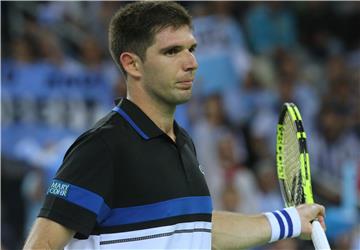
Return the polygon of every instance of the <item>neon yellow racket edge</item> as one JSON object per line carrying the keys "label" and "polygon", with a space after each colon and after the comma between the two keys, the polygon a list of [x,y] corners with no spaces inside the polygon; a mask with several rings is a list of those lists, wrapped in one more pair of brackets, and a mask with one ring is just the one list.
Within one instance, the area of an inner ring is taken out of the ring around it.
{"label": "neon yellow racket edge", "polygon": [[[284,103],[279,117],[279,121],[277,127],[276,158],[277,168],[277,172],[282,194],[286,207],[295,206],[305,203],[310,204],[314,203],[312,191],[309,156],[306,143],[306,135],[299,110],[294,103]],[[312,239],[315,249],[330,249],[330,247],[325,233],[320,224],[316,219],[312,223],[313,228],[312,233]]]}

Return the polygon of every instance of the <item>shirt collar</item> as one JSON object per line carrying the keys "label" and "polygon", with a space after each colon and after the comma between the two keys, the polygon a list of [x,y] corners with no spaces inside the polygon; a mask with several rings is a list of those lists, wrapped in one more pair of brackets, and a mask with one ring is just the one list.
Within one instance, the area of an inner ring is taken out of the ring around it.
{"label": "shirt collar", "polygon": [[[123,117],[134,129],[142,138],[148,140],[155,137],[166,134],[135,104],[129,100],[125,98],[115,99],[116,106],[112,109]],[[177,138],[181,133],[178,124],[174,120],[174,131]]]}

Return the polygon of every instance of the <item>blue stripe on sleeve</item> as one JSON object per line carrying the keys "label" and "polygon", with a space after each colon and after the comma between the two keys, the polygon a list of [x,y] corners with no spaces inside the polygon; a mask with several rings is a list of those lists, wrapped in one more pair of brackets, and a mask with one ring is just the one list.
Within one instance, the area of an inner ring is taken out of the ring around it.
{"label": "blue stripe on sleeve", "polygon": [[150,139],[149,138],[149,136],[144,133],[135,123],[125,111],[123,111],[120,107],[116,106],[112,109],[112,110],[116,112],[122,116],[136,131],[139,134],[146,140]]}
{"label": "blue stripe on sleeve", "polygon": [[279,240],[283,239],[284,237],[285,231],[285,227],[281,217],[280,216],[277,212],[272,212],[278,221],[280,227],[280,231]]}
{"label": "blue stripe on sleeve", "polygon": [[281,210],[280,212],[283,214],[287,221],[288,225],[288,233],[287,237],[291,237],[293,234],[293,224],[291,219],[289,215],[286,211],[287,210]]}
{"label": "blue stripe on sleeve", "polygon": [[141,206],[137,206],[125,208],[119,208],[113,209],[110,213],[108,218],[104,222],[99,225],[104,226],[111,226],[143,222],[167,218],[176,216],[194,214],[212,214],[212,207],[211,198],[208,196],[194,196],[192,197],[187,197],[179,198],[151,204]]}
{"label": "blue stripe on sleeve", "polygon": [[[53,182],[48,191],[47,194],[54,195],[74,204],[79,206],[92,212],[97,215],[98,221],[104,218],[110,211],[110,209],[104,201],[103,197],[95,193],[81,187],[61,181],[54,179]],[[58,195],[56,189],[61,183],[63,186],[67,186],[66,194],[62,195]],[[58,186],[55,186],[56,183]]]}
{"label": "blue stripe on sleeve", "polygon": [[99,215],[102,209],[104,209],[103,206],[106,205],[103,198],[99,195],[95,193],[75,185],[70,185],[70,188],[67,196],[65,199],[68,201],[91,211],[97,215]]}

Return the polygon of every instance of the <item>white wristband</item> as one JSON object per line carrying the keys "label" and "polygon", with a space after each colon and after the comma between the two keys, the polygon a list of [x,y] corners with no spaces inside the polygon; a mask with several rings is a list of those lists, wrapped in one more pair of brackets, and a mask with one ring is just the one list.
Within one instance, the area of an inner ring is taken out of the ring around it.
{"label": "white wristband", "polygon": [[272,212],[268,212],[264,214],[269,221],[271,228],[271,238],[269,242],[273,242],[282,239],[295,237],[299,236],[301,232],[301,222],[300,217],[295,207],[290,207],[279,211],[279,210]]}

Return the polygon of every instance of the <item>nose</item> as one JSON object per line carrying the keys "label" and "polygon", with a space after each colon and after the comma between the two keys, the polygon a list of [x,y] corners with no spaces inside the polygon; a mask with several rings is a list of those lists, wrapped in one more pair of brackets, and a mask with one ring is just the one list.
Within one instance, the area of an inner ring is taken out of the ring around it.
{"label": "nose", "polygon": [[194,71],[198,68],[198,64],[195,55],[190,51],[186,51],[186,59],[184,60],[183,67],[184,71],[188,72],[189,71]]}

